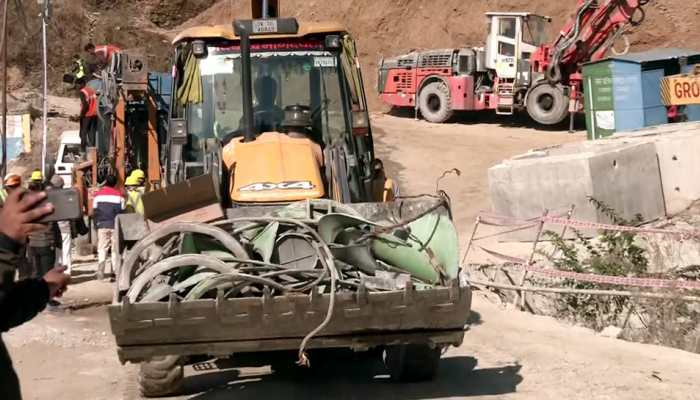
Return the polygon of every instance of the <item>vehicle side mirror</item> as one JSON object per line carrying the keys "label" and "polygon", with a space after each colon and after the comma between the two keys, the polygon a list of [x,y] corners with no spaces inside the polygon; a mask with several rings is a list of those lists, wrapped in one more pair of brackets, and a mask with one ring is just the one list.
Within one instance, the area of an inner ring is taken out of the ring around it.
{"label": "vehicle side mirror", "polygon": [[352,131],[353,135],[358,136],[365,136],[369,134],[370,128],[369,118],[368,114],[365,110],[358,111],[352,111]]}

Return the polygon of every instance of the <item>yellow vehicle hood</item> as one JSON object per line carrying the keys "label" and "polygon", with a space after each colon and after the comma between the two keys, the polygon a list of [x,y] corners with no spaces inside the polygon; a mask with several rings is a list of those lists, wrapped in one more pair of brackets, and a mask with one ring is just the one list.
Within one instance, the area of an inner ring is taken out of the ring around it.
{"label": "yellow vehicle hood", "polygon": [[230,196],[234,202],[284,202],[320,198],[325,195],[320,169],[323,160],[320,146],[309,139],[292,138],[284,134],[273,132],[268,132],[258,136],[253,142],[243,142],[243,138],[234,138],[223,150],[223,161],[231,173]]}

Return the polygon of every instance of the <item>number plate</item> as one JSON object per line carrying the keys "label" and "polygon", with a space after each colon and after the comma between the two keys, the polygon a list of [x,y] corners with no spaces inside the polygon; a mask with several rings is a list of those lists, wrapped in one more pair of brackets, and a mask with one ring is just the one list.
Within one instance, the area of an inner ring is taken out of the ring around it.
{"label": "number plate", "polygon": [[277,21],[273,19],[268,20],[254,20],[252,23],[252,29],[254,34],[271,33],[276,33],[278,30]]}

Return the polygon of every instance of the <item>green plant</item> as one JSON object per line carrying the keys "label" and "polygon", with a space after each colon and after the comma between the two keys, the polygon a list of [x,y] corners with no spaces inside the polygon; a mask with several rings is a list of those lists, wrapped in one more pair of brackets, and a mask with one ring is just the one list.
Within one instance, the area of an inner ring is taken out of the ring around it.
{"label": "green plant", "polygon": [[[572,230],[575,237],[573,241],[566,241],[561,235],[551,231],[544,232],[544,237],[550,241],[555,250],[551,253],[538,252],[549,260],[557,269],[582,273],[616,276],[638,276],[647,272],[648,262],[644,249],[635,244],[635,233],[629,232],[604,231],[594,240],[588,239],[579,230]],[[575,320],[597,330],[618,323],[630,305],[630,299],[623,297],[608,298],[588,295],[565,295],[557,313],[562,317]],[[621,217],[605,203],[589,197],[589,200],[597,210],[607,216],[615,225],[626,226],[636,225],[643,220],[638,214],[632,222]],[[564,286],[580,289],[609,289],[609,285],[596,284],[566,280]]]}

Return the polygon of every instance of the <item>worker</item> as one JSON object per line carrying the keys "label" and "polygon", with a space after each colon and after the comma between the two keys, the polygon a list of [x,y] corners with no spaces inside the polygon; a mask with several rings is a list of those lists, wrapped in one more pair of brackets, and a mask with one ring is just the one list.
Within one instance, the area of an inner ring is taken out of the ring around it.
{"label": "worker", "polygon": [[[21,245],[25,243],[28,235],[40,226],[35,221],[52,212],[52,205],[37,206],[47,195],[41,192],[25,194],[21,188],[9,194],[4,207],[0,211],[0,332],[6,332],[32,319],[45,308],[49,300],[63,295],[71,279],[63,273],[63,268],[55,268],[40,277],[15,281],[15,269],[21,254]],[[14,370],[11,359],[3,342],[0,337],[0,386],[3,400],[21,400],[21,396],[19,380]]]}
{"label": "worker", "polygon": [[115,45],[110,44],[104,45],[100,45],[96,46],[92,43],[88,43],[84,48],[87,53],[94,58],[96,62],[98,71],[105,67],[109,67],[111,63],[113,55],[117,53],[121,52],[121,48]]}
{"label": "worker", "polygon": [[121,192],[116,188],[117,184],[117,178],[113,175],[108,175],[105,180],[103,187],[96,192],[93,201],[94,218],[98,229],[98,264],[97,279],[104,279],[107,258],[107,254],[110,252],[115,223],[115,218],[124,210],[125,202]]}
{"label": "worker", "polygon": [[40,191],[44,189],[43,184],[43,175],[41,171],[39,170],[35,170],[31,173],[30,177],[30,181],[28,185],[28,189],[35,191]]}
{"label": "worker", "polygon": [[85,79],[82,79],[77,85],[79,89],[81,102],[80,125],[81,150],[84,154],[87,147],[95,147],[95,137],[98,123],[97,108],[97,93],[93,88],[87,85]]}
{"label": "worker", "polygon": [[21,187],[22,183],[22,179],[20,175],[15,173],[9,173],[4,177],[3,182],[3,186],[5,190],[6,190],[8,194],[17,189]]}
{"label": "worker", "polygon": [[[44,275],[55,266],[56,260],[56,251],[57,245],[60,241],[60,231],[56,223],[49,223],[35,230],[29,235],[28,248],[28,256],[33,269],[32,277],[40,277]],[[32,173],[28,191],[36,193],[41,193],[46,189],[50,189],[50,185],[44,185],[42,172],[37,170]],[[54,300],[50,300],[49,305],[54,306],[60,305]]]}
{"label": "worker", "polygon": [[[56,259],[58,264],[66,267],[66,273],[71,276],[72,270],[72,240],[74,236],[73,221],[60,221],[57,223],[60,234],[60,246],[56,246]],[[54,175],[50,181],[52,189],[62,189],[65,184],[63,178],[58,175]]]}
{"label": "worker", "polygon": [[281,130],[285,132],[290,138],[299,139],[307,139],[309,140],[315,157],[320,167],[324,164],[323,159],[323,153],[320,145],[311,139],[310,135],[312,127],[309,108],[301,105],[293,105],[285,107],[284,114],[284,119],[281,124]]}
{"label": "worker", "polygon": [[13,173],[8,173],[2,181],[2,187],[0,187],[0,206],[2,206],[10,193],[14,190],[20,187],[22,183],[21,176],[17,174]]}
{"label": "worker", "polygon": [[[32,266],[27,257],[27,252],[26,243],[21,243],[18,253],[22,255],[18,260],[16,266],[18,273],[19,280],[31,277],[32,273]],[[6,195],[3,199],[3,205],[8,196],[10,196],[14,192],[18,190],[22,190],[22,177],[18,174],[10,173],[4,177],[2,192]]]}
{"label": "worker", "polygon": [[145,185],[146,176],[144,171],[140,169],[136,169],[131,172],[130,176],[132,176],[138,181],[138,185],[144,187]]}
{"label": "worker", "polygon": [[284,118],[284,111],[276,104],[278,91],[277,87],[277,83],[275,79],[266,75],[262,75],[255,80],[255,94],[257,103],[254,109],[254,113],[257,133],[269,132],[276,131],[279,124]]}
{"label": "worker", "polygon": [[142,201],[143,191],[142,181],[133,173],[125,180],[126,194],[127,196],[125,210],[130,213],[137,213],[143,216],[144,212],[143,203]]}
{"label": "worker", "polygon": [[74,79],[74,82],[87,78],[88,74],[88,69],[86,64],[84,60],[78,55],[73,55],[73,67],[71,73]]}

